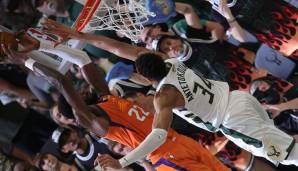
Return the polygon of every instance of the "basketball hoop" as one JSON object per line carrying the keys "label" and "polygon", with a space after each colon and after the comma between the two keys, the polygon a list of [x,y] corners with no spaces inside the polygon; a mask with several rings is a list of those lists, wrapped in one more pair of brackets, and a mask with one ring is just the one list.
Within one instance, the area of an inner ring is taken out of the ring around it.
{"label": "basketball hoop", "polygon": [[[221,0],[207,0],[208,2],[212,4],[212,8],[220,13],[219,5]],[[228,0],[227,2],[227,6],[230,8],[234,6],[235,6],[235,5],[237,2],[237,0]]]}
{"label": "basketball hoop", "polygon": [[114,30],[119,32],[134,41],[137,41],[140,34],[146,24],[158,23],[167,21],[171,16],[175,15],[175,6],[173,0],[87,0],[87,1],[77,21],[76,26],[77,31],[81,31],[86,32],[97,30]]}

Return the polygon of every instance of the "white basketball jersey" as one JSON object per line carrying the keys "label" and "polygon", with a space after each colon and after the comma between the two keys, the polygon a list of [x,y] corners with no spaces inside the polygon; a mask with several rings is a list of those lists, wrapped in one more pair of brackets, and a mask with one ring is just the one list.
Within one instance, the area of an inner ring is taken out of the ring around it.
{"label": "white basketball jersey", "polygon": [[[194,73],[194,71],[188,68],[182,63],[175,59],[170,59],[166,61],[172,65],[170,70],[166,77],[162,80],[158,86],[157,91],[164,85],[171,85],[175,87],[180,91],[184,98],[185,102],[184,108],[193,113],[196,117],[190,116],[189,120],[190,119],[195,120],[201,122],[207,123],[213,127],[218,128],[221,124],[223,120],[228,103],[229,95],[229,85],[225,82],[215,81],[204,78],[198,74]],[[180,116],[184,119],[186,117]]]}

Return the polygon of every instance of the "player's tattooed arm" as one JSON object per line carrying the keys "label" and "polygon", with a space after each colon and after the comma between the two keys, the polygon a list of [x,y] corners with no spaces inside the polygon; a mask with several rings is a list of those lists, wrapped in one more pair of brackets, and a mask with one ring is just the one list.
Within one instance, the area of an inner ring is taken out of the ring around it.
{"label": "player's tattooed arm", "polygon": [[160,90],[155,97],[154,104],[156,110],[156,114],[154,115],[153,128],[151,132],[140,145],[128,154],[119,160],[120,166],[125,167],[141,158],[143,158],[157,149],[166,141],[167,137],[167,132],[171,124],[173,115],[172,114],[172,110],[173,108],[176,104],[176,99],[177,99],[175,95],[173,97],[172,95],[168,90],[164,89]]}
{"label": "player's tattooed arm", "polygon": [[88,33],[83,33],[73,30],[69,27],[62,24],[49,19],[47,20],[46,20],[42,23],[43,29],[46,32],[54,34],[60,36],[62,40],[73,39],[77,39],[89,44],[91,44],[99,48],[103,49],[120,57],[135,61],[140,53],[150,51],[145,48],[136,46],[116,40],[105,36],[92,34]]}
{"label": "player's tattooed arm", "polygon": [[156,113],[154,116],[153,127],[155,128],[159,128],[167,130],[169,129],[173,118],[173,114],[172,109],[176,106],[177,102],[176,102],[178,98],[177,97],[175,91],[172,89],[176,89],[173,87],[167,86],[162,88],[161,88],[159,92],[155,95],[154,101],[154,105]]}
{"label": "player's tattooed arm", "polygon": [[105,134],[107,130],[104,130],[99,119],[95,117],[95,115],[91,113],[88,107],[74,88],[71,81],[69,77],[67,77],[56,71],[39,63],[35,62],[32,67],[34,72],[37,73],[46,79],[51,84],[56,87],[56,88],[65,98],[74,110],[74,114],[77,121],[79,125],[97,134],[98,135],[105,135]]}
{"label": "player's tattooed arm", "polygon": [[110,93],[108,86],[104,78],[104,74],[95,64],[91,63],[82,67],[81,70],[84,78],[95,90],[100,96],[107,95],[111,94]]}

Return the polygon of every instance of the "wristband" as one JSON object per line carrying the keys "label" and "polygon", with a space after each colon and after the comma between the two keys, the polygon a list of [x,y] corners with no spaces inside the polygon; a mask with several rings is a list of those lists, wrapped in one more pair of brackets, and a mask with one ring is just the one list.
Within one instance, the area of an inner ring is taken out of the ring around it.
{"label": "wristband", "polygon": [[123,158],[119,159],[119,162],[122,167],[123,168],[124,168],[130,164],[130,163],[125,157],[121,157]]}
{"label": "wristband", "polygon": [[31,70],[33,71],[33,66],[36,61],[30,58],[25,61],[25,66]]}
{"label": "wristband", "polygon": [[236,21],[236,18],[231,19],[233,20],[228,20],[229,25],[230,24]]}

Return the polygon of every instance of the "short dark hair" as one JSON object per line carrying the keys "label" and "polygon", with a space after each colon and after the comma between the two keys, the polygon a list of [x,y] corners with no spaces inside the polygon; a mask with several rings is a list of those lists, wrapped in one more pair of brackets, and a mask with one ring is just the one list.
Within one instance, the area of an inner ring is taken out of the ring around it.
{"label": "short dark hair", "polygon": [[69,119],[75,119],[74,114],[72,110],[72,107],[71,106],[64,97],[63,95],[60,95],[58,99],[58,101],[57,106],[60,113],[65,117]]}
{"label": "short dark hair", "polygon": [[139,56],[135,62],[136,69],[138,73],[147,78],[151,80],[159,81],[163,79],[167,74],[167,70],[166,65],[162,57],[157,54],[153,53],[144,53],[140,55]]}
{"label": "short dark hair", "polygon": [[58,143],[58,148],[61,150],[62,149],[64,145],[66,145],[67,142],[71,134],[71,132],[74,130],[68,129],[64,129],[59,138]]}

